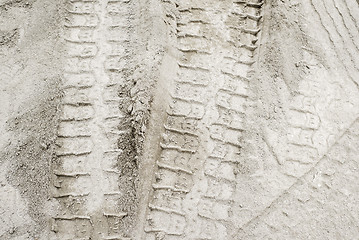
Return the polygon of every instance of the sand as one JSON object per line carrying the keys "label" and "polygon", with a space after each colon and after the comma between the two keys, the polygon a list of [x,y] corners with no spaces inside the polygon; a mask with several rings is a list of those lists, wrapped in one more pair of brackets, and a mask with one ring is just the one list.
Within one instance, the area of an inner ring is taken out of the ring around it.
{"label": "sand", "polygon": [[201,239],[356,239],[359,231],[358,219],[359,93],[359,3],[354,0],[254,0],[250,1],[178,0],[60,0],[0,0],[0,239],[35,239],[39,240],[72,239],[135,239],[158,240]]}

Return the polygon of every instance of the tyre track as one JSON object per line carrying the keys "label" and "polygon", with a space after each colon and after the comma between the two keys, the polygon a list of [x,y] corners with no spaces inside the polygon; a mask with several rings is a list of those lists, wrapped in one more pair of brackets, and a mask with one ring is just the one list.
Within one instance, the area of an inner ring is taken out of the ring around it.
{"label": "tyre track", "polygon": [[[248,226],[262,221],[262,215],[270,214],[274,203],[285,201],[288,192],[310,172],[320,163],[323,161],[324,157],[346,130],[351,127],[351,123],[357,118],[358,112],[355,107],[357,104],[357,91],[345,78],[341,80],[325,76],[327,71],[319,62],[310,50],[304,49],[304,57],[301,63],[307,68],[302,75],[303,80],[300,84],[297,93],[293,98],[286,116],[289,125],[287,138],[280,147],[285,146],[286,150],[280,153],[275,147],[273,153],[277,156],[280,171],[286,175],[292,178],[288,180],[289,186],[284,189],[263,209],[254,214],[241,228],[241,233],[249,233],[251,230]],[[340,120],[333,114],[330,114],[334,112],[340,112]],[[330,39],[333,44],[329,31],[325,29]],[[346,103],[347,107],[343,107]]]}
{"label": "tyre track", "polygon": [[356,128],[353,127],[357,125],[358,118],[356,118],[345,130],[341,132],[336,140],[330,147],[328,150],[326,155],[325,155],[321,158],[303,174],[299,177],[296,177],[294,182],[290,184],[290,186],[284,191],[280,194],[264,209],[258,214],[245,223],[243,226],[241,226],[238,232],[242,232],[242,233],[246,232],[247,229],[248,231],[248,226],[249,226],[260,219],[265,215],[271,212],[274,205],[276,206],[280,204],[277,203],[285,200],[285,199],[298,184],[301,184],[302,180],[306,177],[319,165],[326,160],[326,158],[330,151],[337,145],[340,140],[345,134],[349,132],[349,129],[354,129],[352,130],[356,131]]}
{"label": "tyre track", "polygon": [[[188,1],[175,4],[168,0],[164,5],[165,10],[175,14],[167,14],[169,25],[177,28],[176,38],[178,53],[177,76],[171,88],[172,99],[168,108],[168,116],[163,131],[163,137],[160,144],[162,150],[157,164],[152,194],[148,209],[145,239],[227,239],[236,225],[232,218],[231,208],[234,204],[236,162],[236,156],[241,146],[240,140],[243,130],[244,113],[249,94],[247,88],[258,38],[261,2],[252,2],[242,1],[217,3]],[[218,26],[214,24],[216,18],[223,18],[224,26]],[[211,40],[210,34],[217,36]]]}
{"label": "tyre track", "polygon": [[[339,102],[343,105],[343,114],[340,118],[343,125],[347,126],[358,113],[355,109],[351,109],[355,104],[353,99],[346,94],[348,86],[343,86],[342,81],[324,81],[317,76],[324,75],[322,66],[311,55],[311,53],[306,52],[303,62],[308,69],[307,73],[302,76],[304,78],[298,89],[299,94],[292,99],[291,105],[287,115],[288,122],[290,126],[289,128],[287,141],[289,145],[286,154],[285,161],[280,161],[286,169],[284,162],[289,161],[293,164],[292,169],[285,173],[297,177],[301,175],[301,163],[304,172],[314,163],[325,154],[337,137],[339,133],[344,127],[336,123],[334,116],[329,116],[327,112],[338,108]],[[352,116],[346,116],[345,112],[351,112]],[[299,171],[296,173],[292,172],[295,168]],[[354,95],[357,93],[354,90]]]}
{"label": "tyre track", "polygon": [[[357,149],[352,145],[358,137],[358,118],[341,135],[328,151],[327,155],[321,158],[321,160],[299,179],[286,191],[278,198],[261,214],[246,224],[245,228],[239,230],[237,237],[241,239],[268,239],[273,237],[280,238],[300,238],[318,236],[331,238],[340,236],[340,238],[349,239],[356,235],[358,227],[355,214],[350,213],[349,208],[356,207],[356,198],[347,198],[350,191],[354,192],[357,190],[350,187],[349,182],[355,182],[356,174],[350,175],[346,181],[341,181],[342,178],[346,179],[349,170],[353,165],[357,165],[355,158]],[[354,227],[342,229],[330,221],[322,221],[324,226],[318,227],[318,217],[328,214],[326,218],[338,215],[338,210],[341,206],[337,205],[338,202],[345,202],[345,206],[351,206],[341,209],[342,215],[336,219],[344,225]],[[316,215],[308,214],[314,210],[318,213]],[[344,160],[347,156],[350,160]],[[347,216],[352,219],[347,220]]]}
{"label": "tyre track", "polygon": [[[285,171],[287,175],[298,177],[308,169],[315,162],[317,158],[321,158],[326,152],[338,133],[339,129],[334,120],[328,118],[324,112],[333,107],[333,102],[341,101],[346,102],[341,98],[345,98],[344,90],[340,82],[329,82],[327,83],[317,80],[315,76],[314,79],[307,79],[303,81],[299,89],[300,96],[296,96],[293,100],[291,108],[287,115],[288,121],[290,126],[287,141],[289,145],[286,154],[286,160],[280,160],[282,157],[279,156],[280,164],[284,164]],[[310,52],[305,50],[303,63],[309,69],[307,74],[318,75],[322,66],[315,60]],[[321,91],[326,88],[327,94],[322,94]],[[355,117],[357,112],[353,111]],[[328,35],[330,33],[327,28]],[[345,67],[347,65],[343,63]]]}
{"label": "tyre track", "polygon": [[[64,96],[62,106],[62,119],[58,130],[57,149],[58,163],[53,165],[54,173],[54,197],[60,205],[57,214],[53,219],[52,229],[55,234],[54,239],[127,239],[131,224],[127,217],[134,213],[133,203],[129,204],[127,199],[133,199],[135,192],[134,183],[128,183],[125,177],[131,177],[136,168],[130,164],[134,157],[128,153],[134,151],[126,141],[132,137],[132,129],[127,122],[129,117],[125,111],[119,107],[125,96],[118,97],[118,89],[126,84],[120,72],[124,67],[124,55],[125,41],[129,41],[129,36],[123,25],[128,21],[127,17],[129,10],[128,1],[112,0],[107,1],[85,0],[68,0],[66,7],[68,13],[64,20],[64,40],[66,45],[67,55],[64,70]],[[118,163],[126,158],[130,159],[123,162],[120,169]],[[126,148],[121,144],[125,141]]]}

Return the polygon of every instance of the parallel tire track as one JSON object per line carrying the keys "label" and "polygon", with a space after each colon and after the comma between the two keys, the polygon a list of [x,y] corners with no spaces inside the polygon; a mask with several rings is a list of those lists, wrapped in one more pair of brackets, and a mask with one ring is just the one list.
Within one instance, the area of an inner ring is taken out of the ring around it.
{"label": "parallel tire track", "polygon": [[119,146],[121,142],[131,138],[131,127],[126,123],[128,118],[125,111],[119,107],[122,99],[118,94],[120,86],[125,85],[124,79],[120,71],[124,68],[125,44],[129,36],[124,27],[126,23],[129,10],[128,1],[122,0],[68,0],[66,7],[67,14],[64,20],[64,39],[67,55],[64,70],[64,93],[61,122],[58,130],[57,149],[58,163],[53,165],[54,173],[54,197],[60,205],[57,214],[53,219],[52,229],[55,234],[55,239],[126,239],[131,224],[125,219],[133,213],[126,210],[128,203],[124,202],[135,193],[135,188],[128,184],[122,186],[121,181],[126,175],[128,171],[135,171],[135,166],[126,166],[126,162],[122,161],[121,169],[118,165],[120,160],[129,158],[127,165],[131,163],[131,155],[127,154],[132,151]]}
{"label": "parallel tire track", "polygon": [[[236,176],[238,156],[241,146],[245,107],[250,103],[248,85],[256,52],[261,20],[260,11],[263,1],[229,1],[225,2],[205,1],[182,1],[176,4],[167,0],[162,6],[167,10],[167,23],[176,28],[174,39],[177,50],[177,76],[172,86],[171,97],[167,112],[167,119],[163,128],[163,137],[160,144],[162,150],[156,162],[157,168],[152,186],[153,192],[148,205],[145,230],[145,239],[228,239],[236,227],[235,219],[237,214],[233,208],[235,200]],[[221,26],[217,26],[214,21],[221,17]]]}

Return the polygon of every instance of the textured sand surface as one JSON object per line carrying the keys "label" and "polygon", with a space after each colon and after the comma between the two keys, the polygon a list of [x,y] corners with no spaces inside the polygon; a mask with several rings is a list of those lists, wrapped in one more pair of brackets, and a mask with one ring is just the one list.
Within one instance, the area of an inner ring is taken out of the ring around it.
{"label": "textured sand surface", "polygon": [[83,0],[0,0],[0,239],[76,240],[93,239],[123,240],[238,239],[357,239],[359,234],[359,3],[355,0]]}

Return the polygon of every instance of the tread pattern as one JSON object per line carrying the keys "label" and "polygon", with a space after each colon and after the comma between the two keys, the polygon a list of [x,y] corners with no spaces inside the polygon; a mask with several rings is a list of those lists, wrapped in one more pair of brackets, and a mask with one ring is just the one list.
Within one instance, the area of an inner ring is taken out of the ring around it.
{"label": "tread pattern", "polygon": [[[289,129],[287,136],[288,149],[282,163],[283,164],[287,174],[296,177],[300,177],[321,158],[325,155],[337,138],[355,119],[358,114],[357,110],[353,108],[354,102],[358,100],[352,98],[356,95],[355,90],[350,90],[350,84],[346,84],[341,81],[328,81],[318,77],[326,74],[324,67],[317,62],[309,52],[307,52],[304,61],[308,68],[308,72],[304,76],[298,90],[299,94],[292,99],[291,107],[287,114]],[[339,110],[339,106],[341,106],[341,115],[328,114],[328,112],[334,113]],[[329,75],[326,79],[330,79]]]}
{"label": "tread pattern", "polygon": [[[307,46],[303,47],[302,61],[298,62],[302,66],[301,81],[293,97],[288,100],[290,106],[286,111],[287,122],[284,122],[287,135],[283,137],[274,132],[269,131],[265,134],[268,153],[265,158],[260,157],[259,170],[240,186],[240,195],[246,201],[245,208],[250,209],[239,225],[243,235],[252,231],[251,226],[255,224],[279,202],[286,198],[288,192],[301,181],[322,161],[337,141],[358,117],[358,89],[354,80],[356,78],[355,61],[350,60],[350,55],[343,56],[341,48],[347,39],[352,42],[345,51],[357,51],[355,47],[355,39],[341,38],[355,33],[347,30],[355,21],[354,13],[359,11],[358,6],[345,10],[344,4],[352,1],[331,1],[321,2],[308,0],[303,2],[303,10],[307,16],[302,24],[308,26],[303,29],[303,33],[319,41],[319,43],[313,43],[313,46],[323,45],[325,49],[332,48],[331,52],[327,52],[334,58],[329,57],[321,62],[316,49],[311,49]],[[252,201],[258,195],[262,201],[258,203]],[[335,16],[336,24],[330,19]],[[317,33],[322,26],[321,35]],[[345,11],[352,13],[344,16]],[[256,191],[249,192],[253,187]],[[337,59],[332,63],[330,59]],[[336,32],[339,27],[341,32]]]}
{"label": "tread pattern", "polygon": [[[355,107],[358,103],[357,94],[358,88],[357,77],[358,69],[357,58],[352,54],[358,52],[358,47],[359,43],[355,37],[359,32],[354,26],[359,20],[358,15],[354,14],[358,12],[358,6],[354,7],[352,0],[344,1],[332,0],[324,2],[319,2],[315,0],[309,0],[307,4],[309,5],[314,16],[321,26],[327,35],[329,41],[333,46],[334,53],[339,61],[337,65],[343,68],[347,76],[335,76],[335,73],[331,72],[334,76],[330,75],[327,68],[320,63],[311,49],[303,49],[304,55],[301,64],[306,67],[306,71],[302,75],[303,80],[300,84],[297,91],[298,93],[291,101],[291,105],[287,115],[289,130],[287,134],[287,139],[282,142],[278,147],[274,146],[279,165],[283,168],[284,173],[292,177],[296,178],[301,176],[311,168],[316,162],[324,156],[337,139],[355,119],[359,113],[357,108]],[[282,146],[286,146],[285,151],[281,150]],[[275,140],[270,143],[276,145]]]}
{"label": "tread pattern", "polygon": [[319,163],[309,171],[277,200],[258,217],[243,229],[240,229],[237,235],[237,239],[297,239],[314,238],[333,239],[337,238],[342,239],[349,239],[356,238],[359,227],[357,220],[358,215],[357,206],[358,198],[358,189],[356,186],[359,176],[357,171],[355,170],[358,166],[358,149],[359,135],[358,136],[359,125],[358,118],[338,140],[329,151],[327,155],[320,159]]}
{"label": "tread pattern", "polygon": [[[124,68],[124,46],[129,37],[128,32],[120,27],[127,21],[129,9],[128,5],[129,1],[123,0],[68,0],[66,4],[67,14],[64,20],[64,38],[67,56],[64,69],[64,93],[61,122],[58,131],[57,148],[58,163],[53,165],[54,173],[54,197],[59,204],[59,210],[53,220],[54,239],[128,239],[131,223],[127,218],[135,212],[132,201],[135,190],[134,183],[127,183],[127,175],[133,174],[128,170],[135,171],[136,167],[131,166],[130,144],[125,143],[131,136],[131,127],[127,124],[128,118],[126,109],[120,109],[120,104],[126,96],[120,97],[118,93],[120,88],[126,84],[120,71]],[[119,168],[119,161],[129,158],[121,163],[121,168]]]}
{"label": "tread pattern", "polygon": [[[178,61],[177,75],[171,93],[172,99],[169,105],[161,143],[162,152],[157,162],[157,170],[154,177],[153,192],[148,206],[147,223],[145,230],[145,239],[226,239],[232,234],[236,224],[233,220],[233,209],[235,199],[237,158],[241,147],[241,137],[244,130],[243,124],[246,105],[250,103],[247,84],[252,73],[260,27],[262,1],[229,1],[216,4],[212,1],[183,1],[176,3],[172,1],[164,1],[163,6],[167,17],[166,21],[173,31],[173,38],[177,43]],[[224,18],[225,26],[216,26],[211,19]],[[208,36],[218,31],[214,39]]]}

